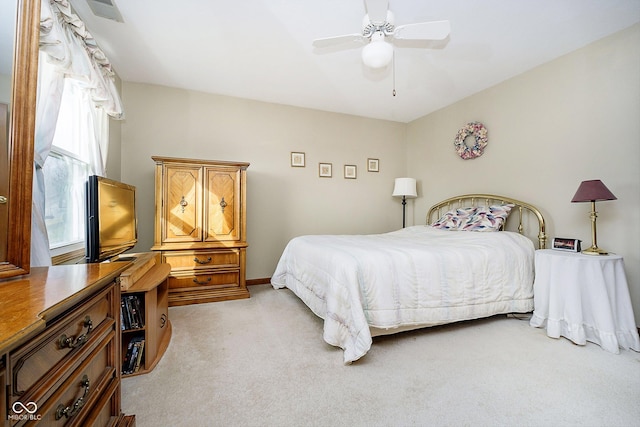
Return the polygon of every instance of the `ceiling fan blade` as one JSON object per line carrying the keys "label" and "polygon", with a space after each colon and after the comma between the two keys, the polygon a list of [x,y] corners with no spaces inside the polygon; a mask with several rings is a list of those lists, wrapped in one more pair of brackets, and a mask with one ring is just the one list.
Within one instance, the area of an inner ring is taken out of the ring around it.
{"label": "ceiling fan blade", "polygon": [[369,39],[359,34],[349,34],[351,35],[346,35],[317,39],[312,42],[313,46],[317,48],[324,48],[336,46],[340,45],[355,44],[361,45],[365,43]]}
{"label": "ceiling fan blade", "polygon": [[388,0],[365,0],[365,6],[370,22],[375,23],[381,24],[385,22],[387,18],[388,4]]}
{"label": "ceiling fan blade", "polygon": [[394,38],[401,40],[443,40],[450,34],[450,24],[448,20],[443,20],[441,21],[435,21],[402,25],[395,28],[394,33]]}

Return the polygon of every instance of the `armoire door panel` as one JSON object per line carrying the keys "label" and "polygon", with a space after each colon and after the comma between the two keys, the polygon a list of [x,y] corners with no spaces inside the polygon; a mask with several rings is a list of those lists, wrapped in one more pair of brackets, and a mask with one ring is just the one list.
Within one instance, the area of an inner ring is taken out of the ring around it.
{"label": "armoire door panel", "polygon": [[204,241],[234,241],[240,239],[240,211],[241,207],[238,198],[240,194],[240,171],[236,170],[228,171],[216,169],[206,169],[206,204],[208,208],[206,215],[205,232]]}
{"label": "armoire door panel", "polygon": [[163,242],[178,242],[201,241],[202,237],[201,215],[202,210],[201,201],[201,168],[195,167],[173,166],[167,166],[165,170],[165,193],[163,197],[164,204],[163,209],[166,220],[163,224]]}

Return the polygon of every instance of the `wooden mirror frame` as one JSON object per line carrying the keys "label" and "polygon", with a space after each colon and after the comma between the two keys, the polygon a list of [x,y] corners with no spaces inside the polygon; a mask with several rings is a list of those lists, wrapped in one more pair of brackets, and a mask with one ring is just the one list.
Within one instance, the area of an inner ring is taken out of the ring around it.
{"label": "wooden mirror frame", "polygon": [[12,77],[12,86],[8,142],[9,178],[7,247],[6,260],[0,260],[0,279],[30,273],[31,218],[33,169],[38,63],[40,7],[40,0],[17,0],[17,14]]}

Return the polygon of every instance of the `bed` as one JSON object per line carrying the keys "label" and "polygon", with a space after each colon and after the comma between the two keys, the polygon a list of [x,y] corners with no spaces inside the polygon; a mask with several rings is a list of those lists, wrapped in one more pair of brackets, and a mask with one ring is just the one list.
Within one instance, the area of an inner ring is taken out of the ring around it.
{"label": "bed", "polygon": [[345,365],[357,360],[369,351],[374,336],[509,313],[525,313],[533,311],[534,247],[546,248],[545,221],[540,211],[533,205],[507,197],[487,194],[469,194],[445,199],[428,210],[426,225],[417,225],[386,233],[371,235],[310,235],[292,238],[284,249],[271,280],[274,289],[288,288],[323,320],[323,339],[328,343],[343,349]]}

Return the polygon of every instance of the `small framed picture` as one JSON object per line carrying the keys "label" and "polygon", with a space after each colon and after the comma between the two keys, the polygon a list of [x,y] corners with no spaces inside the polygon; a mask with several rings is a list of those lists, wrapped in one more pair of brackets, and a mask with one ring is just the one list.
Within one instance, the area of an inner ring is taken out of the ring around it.
{"label": "small framed picture", "polygon": [[580,252],[581,250],[580,243],[581,241],[577,239],[563,238],[553,238],[552,244],[552,248],[558,250],[568,251],[573,252]]}
{"label": "small framed picture", "polygon": [[326,177],[331,178],[332,176],[332,164],[330,163],[319,163],[319,177]]}
{"label": "small framed picture", "polygon": [[367,171],[372,172],[379,172],[379,159],[368,158],[367,161]]}
{"label": "small framed picture", "polygon": [[291,166],[294,167],[305,167],[305,153],[303,152],[291,152]]}
{"label": "small framed picture", "polygon": [[357,175],[357,169],[356,165],[344,165],[344,178],[347,179],[356,179]]}

